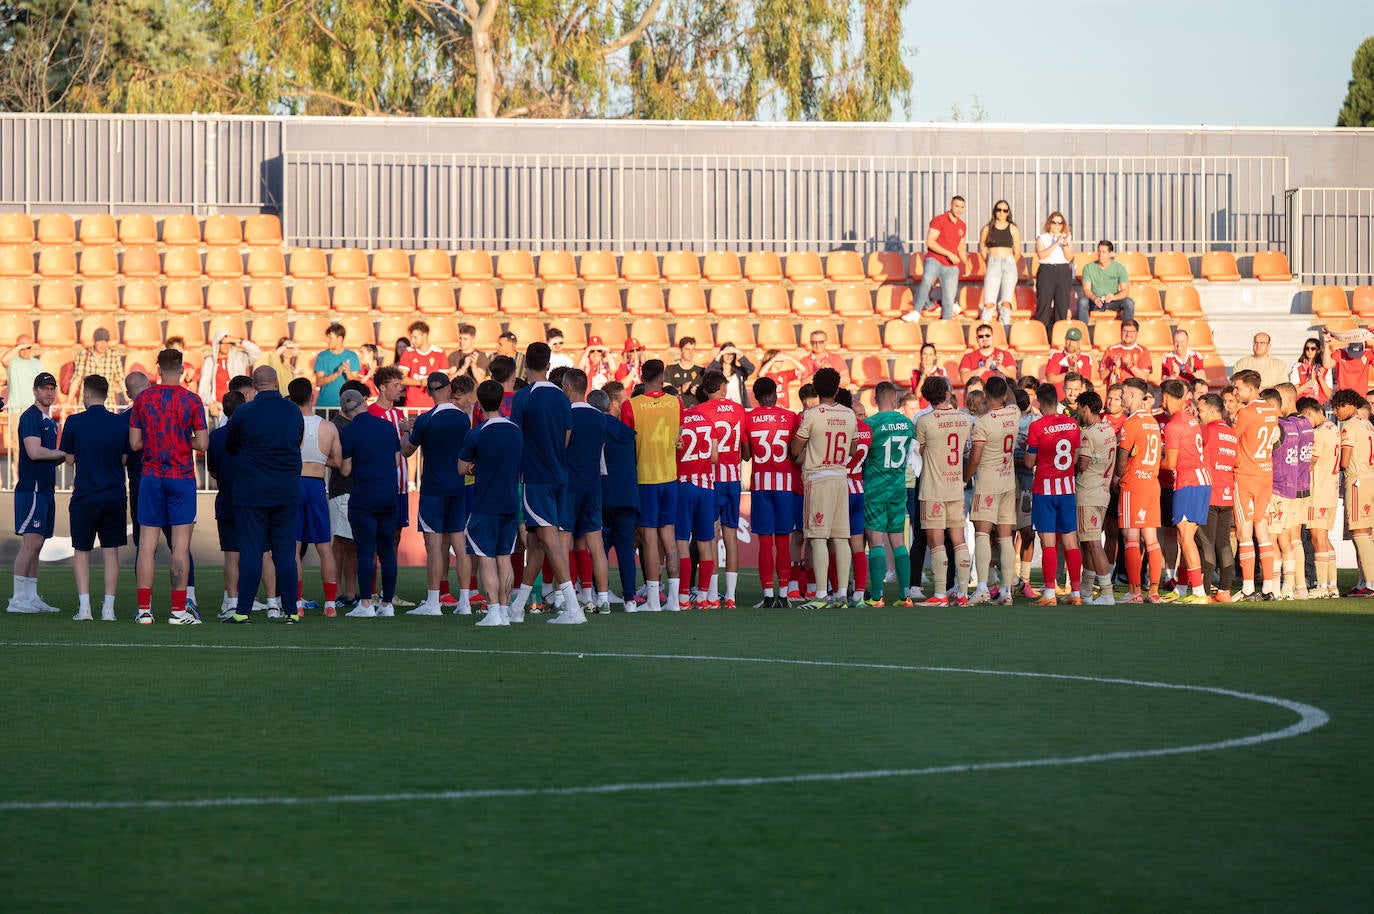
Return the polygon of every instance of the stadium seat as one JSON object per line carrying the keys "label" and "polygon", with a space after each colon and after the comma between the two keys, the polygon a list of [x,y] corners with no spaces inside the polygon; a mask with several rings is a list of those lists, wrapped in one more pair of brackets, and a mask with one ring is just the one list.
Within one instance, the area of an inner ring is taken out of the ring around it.
{"label": "stadium seat", "polygon": [[1022,355],[1030,355],[1050,352],[1050,345],[1043,325],[1038,320],[1016,322],[1012,324],[1010,336],[1008,342],[1011,349],[1016,353]]}
{"label": "stadium seat", "polygon": [[487,251],[471,249],[458,252],[455,257],[453,273],[455,277],[463,281],[483,282],[492,280],[494,276],[492,257]]}
{"label": "stadium seat", "polygon": [[[92,316],[83,316],[80,327],[79,341],[80,345],[88,347],[94,345],[94,336],[97,330],[102,329],[107,330],[112,346],[121,343],[121,333],[118,318],[110,313]],[[107,379],[113,383],[116,379]]]}
{"label": "stadium seat", "polygon": [[814,283],[822,281],[827,277],[819,254],[812,251],[788,252],[785,262],[785,277],[788,281],[796,283]]}
{"label": "stadium seat", "polygon": [[835,290],[834,307],[834,314],[844,318],[872,318],[874,314],[873,298],[866,286],[856,283],[850,283],[842,286]]}
{"label": "stadium seat", "polygon": [[120,240],[117,222],[111,214],[93,213],[82,215],[79,226],[79,239],[83,245],[112,245]]}
{"label": "stadium seat", "polygon": [[23,335],[34,336],[34,322],[31,315],[24,314],[0,313],[0,348],[8,348],[16,344],[19,337]]}
{"label": "stadium seat", "polygon": [[198,278],[203,275],[201,258],[197,248],[185,246],[169,247],[163,258],[162,275],[170,279]]}
{"label": "stadium seat", "polygon": [[326,333],[331,320],[324,314],[297,314],[291,328],[291,336],[301,349],[303,357],[313,364],[314,353],[327,347]]}
{"label": "stadium seat", "polygon": [[411,275],[411,268],[409,254],[405,251],[394,247],[374,251],[372,255],[371,274],[374,278],[380,281],[389,281],[408,280]]}
{"label": "stadium seat", "polygon": [[969,253],[968,265],[961,270],[960,282],[982,283],[986,275],[986,262],[981,253],[976,251]]}
{"label": "stadium seat", "polygon": [[40,276],[48,278],[71,278],[77,274],[77,262],[74,250],[71,246],[60,245],[41,247],[38,257],[38,272]]}
{"label": "stadium seat", "polygon": [[862,282],[867,278],[862,257],[857,251],[846,250],[830,252],[825,259],[825,277],[832,282],[849,283]]}
{"label": "stadium seat", "polygon": [[459,289],[457,310],[460,315],[467,316],[483,316],[494,315],[499,312],[498,302],[495,287],[488,282],[462,283]]}
{"label": "stadium seat", "polygon": [[733,317],[718,321],[715,328],[717,345],[732,343],[744,353],[749,356],[757,346],[753,326],[749,319]]}
{"label": "stadium seat", "polygon": [[749,311],[748,300],[744,289],[741,285],[733,284],[727,284],[711,287],[709,297],[709,309],[712,314],[721,317],[739,317],[747,315]]}
{"label": "stadium seat", "polygon": [[875,312],[885,318],[897,318],[914,309],[914,294],[910,286],[900,285],[883,285],[878,288],[875,297]]}
{"label": "stadium seat", "polygon": [[1192,282],[1194,278],[1187,254],[1179,252],[1166,252],[1155,255],[1154,263],[1154,278],[1166,283],[1179,282]]}
{"label": "stadium seat", "polygon": [[687,317],[695,317],[704,315],[708,313],[704,289],[697,283],[680,283],[670,287],[667,299],[667,309],[670,314]]}
{"label": "stadium seat", "polygon": [[211,279],[238,279],[242,277],[244,272],[244,258],[237,247],[212,247],[207,250],[204,265],[204,274]]}
{"label": "stadium seat", "polygon": [[66,311],[75,312],[77,305],[76,287],[70,279],[45,279],[39,284],[37,294],[37,305],[39,311]]}
{"label": "stadium seat", "polygon": [[533,261],[533,257],[531,251],[520,249],[510,249],[499,252],[496,265],[496,276],[506,282],[514,281],[523,282],[533,281],[536,277]]}
{"label": "stadium seat", "polygon": [[1105,321],[1094,324],[1092,332],[1092,348],[1100,353],[1111,347],[1121,342],[1120,330],[1121,326],[1120,321]]}
{"label": "stadium seat", "polygon": [[287,295],[284,283],[280,280],[257,280],[250,285],[247,298],[247,306],[250,311],[260,314],[284,314],[288,309]]}
{"label": "stadium seat", "polygon": [[1352,312],[1344,289],[1338,286],[1327,286],[1314,287],[1311,294],[1311,312],[1319,318],[1330,319],[1349,317]]}
{"label": "stadium seat", "polygon": [[123,344],[131,349],[142,349],[157,350],[163,347],[164,339],[161,323],[156,314],[132,314],[125,319],[123,327]]}
{"label": "stadium seat", "polygon": [[1036,309],[1036,293],[1032,287],[1025,285],[1018,285],[1016,289],[1013,319],[1022,318],[1027,319],[1032,317]]}
{"label": "stadium seat", "polygon": [[329,277],[329,270],[327,256],[323,250],[315,248],[296,248],[291,251],[289,259],[290,275],[296,279],[323,279]]}
{"label": "stadium seat", "polygon": [[853,383],[861,388],[874,388],[879,382],[891,380],[887,359],[883,356],[868,354],[853,358],[850,367],[850,372]]}
{"label": "stadium seat", "polygon": [[426,322],[430,328],[429,338],[432,347],[447,351],[457,348],[459,336],[457,322],[451,314],[443,318],[437,315],[430,316]]}
{"label": "stadium seat", "polygon": [[664,254],[662,270],[663,278],[670,283],[695,283],[701,280],[701,269],[696,253],[692,251],[672,251]]}
{"label": "stadium seat", "polygon": [[716,345],[713,326],[709,321],[703,318],[686,318],[675,321],[672,331],[673,343],[680,346],[680,341],[687,337],[696,339],[698,352],[705,352],[710,350]]}
{"label": "stadium seat", "polygon": [[746,254],[744,262],[744,276],[749,282],[758,283],[778,283],[784,279],[781,262],[777,254],[771,251],[751,251]]}
{"label": "stadium seat", "polygon": [[912,254],[908,259],[908,279],[913,282],[920,282],[923,277],[923,273],[924,255],[919,252]]}
{"label": "stadium seat", "polygon": [[457,313],[456,299],[453,287],[446,281],[427,281],[420,284],[416,297],[416,307],[421,314],[454,317]]}
{"label": "stadium seat", "polygon": [[766,350],[775,349],[790,354],[794,353],[798,348],[795,323],[790,319],[773,317],[759,321],[757,332],[757,344],[759,348]]}
{"label": "stadium seat", "polygon": [[0,310],[7,311],[31,311],[34,306],[34,287],[29,281],[15,278],[2,278],[0,282]]}
{"label": "stadium seat", "polygon": [[[285,257],[279,248],[267,247],[250,248],[247,258],[247,275],[256,279],[281,279],[285,277],[286,273]],[[209,260],[218,253],[212,250],[207,257],[207,272],[209,268]]]}
{"label": "stadium seat", "polygon": [[1179,320],[1176,329],[1188,331],[1190,348],[1205,354],[1215,352],[1217,348],[1215,343],[1210,324],[1205,319]]}
{"label": "stadium seat", "polygon": [[1091,251],[1078,251],[1074,256],[1075,278],[1081,281],[1085,266],[1098,258],[1095,249]]}
{"label": "stadium seat", "polygon": [[206,342],[205,325],[198,315],[169,315],[166,325],[166,338],[180,336],[185,340],[188,348],[195,348],[203,346]]}
{"label": "stadium seat", "polygon": [[333,311],[340,314],[370,314],[373,309],[371,291],[366,282],[354,280],[335,283],[332,291],[331,306]]}
{"label": "stadium seat", "polygon": [[702,270],[703,278],[709,283],[737,283],[743,278],[739,256],[735,252],[723,251],[715,251],[706,254],[703,260]]}
{"label": "stadium seat", "polygon": [[246,306],[245,294],[243,286],[240,282],[232,280],[216,280],[211,282],[208,288],[206,298],[206,310],[213,314],[230,313],[242,312]]}
{"label": "stadium seat", "polygon": [[210,318],[207,336],[211,342],[221,332],[226,333],[239,339],[246,339],[248,335],[248,330],[243,314],[219,314]]}
{"label": "stadium seat", "polygon": [[79,273],[84,278],[107,278],[116,276],[119,271],[118,257],[113,245],[91,245],[83,248],[79,258]]}
{"label": "stadium seat", "polygon": [[85,280],[80,287],[80,307],[82,311],[87,313],[106,312],[117,312],[121,310],[119,291],[113,279],[108,278]]}
{"label": "stadium seat", "polygon": [[344,247],[335,249],[329,254],[330,275],[337,280],[356,280],[367,279],[370,274],[366,251],[356,248]]}
{"label": "stadium seat", "polygon": [[1166,320],[1154,319],[1139,320],[1140,326],[1138,343],[1148,349],[1153,353],[1167,351],[1173,348],[1172,331],[1170,325]]}
{"label": "stadium seat", "polygon": [[392,362],[396,342],[402,339],[408,339],[408,325],[414,321],[413,316],[391,314],[380,318],[376,332],[377,342],[386,361]]}
{"label": "stadium seat", "polygon": [[797,316],[805,318],[828,317],[833,313],[831,307],[828,293],[823,287],[812,285],[799,285],[794,287],[792,294],[792,313]]}
{"label": "stadium seat", "polygon": [[345,328],[345,338],[347,346],[355,349],[364,344],[376,344],[378,340],[375,326],[371,314],[359,314],[355,313],[336,316],[335,320]]}
{"label": "stadium seat", "polygon": [[604,250],[596,250],[581,254],[579,260],[579,275],[584,282],[613,283],[619,281],[620,275],[615,256],[612,252]]}
{"label": "stadium seat", "polygon": [[453,268],[451,259],[447,251],[432,249],[415,251],[414,257],[413,272],[414,277],[421,281],[448,280],[453,277]]}
{"label": "stadium seat", "polygon": [[564,351],[575,359],[587,345],[587,336],[585,326],[581,320],[565,320],[550,323],[550,329],[556,328],[564,334]]}
{"label": "stadium seat", "polygon": [[78,341],[74,317],[71,313],[53,313],[40,316],[37,325],[37,342],[39,346],[48,349],[75,346]]}
{"label": "stadium seat", "polygon": [[920,364],[919,352],[915,353],[906,352],[894,356],[891,372],[891,378],[895,384],[904,389],[910,389],[912,376],[919,368]]}
{"label": "stadium seat", "polygon": [[1090,337],[1089,327],[1084,323],[1076,319],[1063,319],[1055,322],[1051,331],[1050,340],[1052,349],[1059,350],[1064,348],[1066,334],[1069,328],[1077,328],[1082,334],[1082,339],[1087,341]]}
{"label": "stadium seat", "polygon": [[407,277],[406,281],[394,280],[381,282],[377,285],[376,294],[376,309],[380,314],[413,316],[416,311],[416,303],[414,294]]}
{"label": "stadium seat", "polygon": [[974,320],[978,318],[982,297],[982,285],[969,283],[960,285],[959,292],[959,315],[970,320]]}
{"label": "stadium seat", "polygon": [[502,329],[499,317],[486,315],[463,319],[474,328],[474,347],[479,351],[488,352],[495,349]]}
{"label": "stadium seat", "polygon": [[623,254],[621,260],[621,276],[627,283],[657,283],[661,277],[658,256],[652,251],[630,251]]}
{"label": "stadium seat", "polygon": [[1229,251],[1217,251],[1205,252],[1201,257],[1199,270],[1203,279],[1212,282],[1238,282],[1241,278],[1236,262],[1235,256]]}
{"label": "stadium seat", "polygon": [[[119,242],[125,245],[155,245],[158,241],[157,223],[151,215],[145,214],[128,214],[119,218],[118,237]],[[85,219],[83,219],[83,231],[84,227]],[[85,242],[85,237],[83,233],[83,242]]]}
{"label": "stadium seat", "polygon": [[538,256],[538,274],[540,279],[546,283],[561,282],[573,282],[578,278],[575,260],[572,254],[565,250],[550,250],[541,252]]}
{"label": "stadium seat", "polygon": [[204,241],[207,246],[238,246],[243,242],[242,225],[238,217],[228,214],[215,214],[206,217],[204,225]]}
{"label": "stadium seat", "polygon": [[169,215],[164,218],[162,229],[162,240],[165,245],[170,246],[192,245],[197,246],[202,242],[202,230],[200,220],[192,214],[182,213]]}
{"label": "stadium seat", "polygon": [[324,314],[330,312],[329,288],[323,280],[305,280],[295,282],[290,290],[290,307],[293,312],[300,314]]}
{"label": "stadium seat", "polygon": [[[1130,282],[1148,282],[1152,277],[1148,259],[1145,254],[1137,251],[1120,251],[1116,253],[1115,260],[1120,263],[1126,268]],[[1094,260],[1096,255],[1094,250]]]}
{"label": "stadium seat", "polygon": [[1211,391],[1217,391],[1226,387],[1229,382],[1226,365],[1219,354],[1211,353],[1204,356],[1204,371]]}
{"label": "stadium seat", "polygon": [[1199,297],[1196,288],[1189,282],[1188,284],[1172,284],[1166,287],[1163,306],[1168,315],[1175,318],[1195,318],[1203,315]]}
{"label": "stadium seat", "polygon": [[582,306],[584,313],[593,316],[607,316],[624,314],[620,290],[616,284],[605,282],[599,282],[588,284],[584,290]]}
{"label": "stadium seat", "polygon": [[1162,307],[1158,290],[1152,285],[1132,283],[1128,290],[1128,294],[1135,303],[1135,318],[1140,319],[1150,319],[1164,316],[1164,312]]}
{"label": "stadium seat", "polygon": [[890,320],[883,327],[883,338],[885,347],[895,353],[919,353],[924,343],[923,335],[919,324],[898,320]]}
{"label": "stadium seat", "polygon": [[76,241],[75,221],[70,214],[62,213],[46,213],[38,217],[35,237],[38,243],[44,245],[73,245]]}
{"label": "stadium seat", "polygon": [[[162,294],[159,286],[154,280],[132,280],[124,283],[122,289],[122,309],[130,313],[154,313],[162,311]],[[88,280],[83,285],[83,301],[86,289],[99,280]]]}
{"label": "stadium seat", "polygon": [[290,331],[284,314],[277,315],[261,315],[253,318],[249,331],[249,339],[265,351],[274,349],[282,337],[290,337]]}
{"label": "stadium seat", "polygon": [[7,245],[31,245],[35,238],[35,226],[33,217],[26,213],[0,213],[0,244]]}
{"label": "stadium seat", "polygon": [[0,249],[0,277],[29,279],[34,272],[34,256],[31,249],[27,246],[19,245],[2,245]]}
{"label": "stadium seat", "polygon": [[753,289],[751,296],[751,309],[753,314],[763,317],[777,317],[790,315],[790,306],[786,292],[783,286],[779,284],[759,285]]}
{"label": "stadium seat", "polygon": [[243,225],[243,238],[245,243],[251,246],[280,246],[283,241],[281,221],[277,216],[268,214],[255,214],[245,218]]}
{"label": "stadium seat", "polygon": [[1023,356],[1018,369],[1018,378],[1031,377],[1040,378],[1044,377],[1050,354],[1046,353],[1036,353]]}
{"label": "stadium seat", "polygon": [[818,332],[825,334],[829,351],[833,351],[841,348],[841,338],[838,322],[827,317],[804,320],[800,328],[799,338],[803,345],[807,345],[811,335]]}
{"label": "stadium seat", "polygon": [[841,341],[845,350],[853,352],[877,352],[883,349],[880,326],[876,320],[853,320],[844,322]]}
{"label": "stadium seat", "polygon": [[516,283],[505,286],[501,291],[500,304],[502,314],[524,316],[535,315],[540,312],[538,297],[534,285],[525,283]]}
{"label": "stadium seat", "polygon": [[1352,296],[1351,307],[1354,314],[1361,316],[1374,316],[1374,286],[1364,285],[1355,288]]}
{"label": "stadium seat", "polygon": [[624,320],[617,318],[601,317],[591,320],[589,335],[600,337],[611,353],[618,355],[623,351],[623,346],[628,337],[628,331]]}
{"label": "stadium seat", "polygon": [[[937,352],[941,358],[949,356],[962,356],[968,348],[963,326],[956,321],[936,320],[925,325],[925,342],[935,345]],[[1029,322],[1040,328],[1041,334],[1044,335],[1043,326],[1035,322]]]}
{"label": "stadium seat", "polygon": [[569,283],[555,283],[546,286],[543,291],[542,302],[542,312],[552,317],[564,317],[582,314],[582,306],[577,287]]}
{"label": "stadium seat", "polygon": [[517,344],[521,351],[532,342],[546,342],[546,325],[541,317],[517,317],[508,322],[507,329],[517,337]]}
{"label": "stadium seat", "polygon": [[[631,285],[626,293],[626,313],[633,316],[641,316],[662,315],[666,313],[662,291],[656,284],[645,282]],[[646,348],[652,348],[646,343]]]}
{"label": "stadium seat", "polygon": [[906,267],[905,256],[902,252],[890,251],[879,251],[870,254],[867,261],[867,276],[870,281],[881,283],[900,283],[906,280]]}
{"label": "stadium seat", "polygon": [[125,277],[134,278],[153,278],[161,275],[162,266],[155,246],[147,244],[126,246],[121,262],[121,272]]}
{"label": "stadium seat", "polygon": [[1264,282],[1271,282],[1276,281],[1287,282],[1293,279],[1287,256],[1282,251],[1264,251],[1255,253],[1252,262],[1252,273],[1255,279]]}

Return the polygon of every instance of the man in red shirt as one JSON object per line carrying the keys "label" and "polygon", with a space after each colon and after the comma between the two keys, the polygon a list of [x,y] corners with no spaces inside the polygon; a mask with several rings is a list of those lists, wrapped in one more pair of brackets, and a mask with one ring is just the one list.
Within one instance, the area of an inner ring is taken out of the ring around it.
{"label": "man in red shirt", "polygon": [[1161,380],[1178,378],[1191,387],[1200,376],[1204,376],[1204,364],[1201,356],[1189,348],[1189,336],[1186,330],[1178,329],[1173,334],[1174,349],[1163,357],[1161,365]]}
{"label": "man in red shirt", "polygon": [[[759,538],[758,563],[764,598],[758,608],[782,608],[787,606],[787,581],[790,564],[790,539],[800,513],[800,506],[793,491],[798,466],[790,459],[789,446],[799,422],[799,414],[778,405],[778,386],[771,378],[761,377],[754,382],[753,393],[757,406],[746,415],[744,423],[743,457],[751,462],[751,531]],[[779,585],[775,594],[774,585],[775,574]]]}
{"label": "man in red shirt", "polygon": [[738,530],[740,525],[742,438],[745,413],[743,406],[727,398],[727,378],[720,371],[708,371],[702,378],[699,388],[703,400],[696,408],[711,424],[711,437],[717,453],[716,477],[714,482],[716,519],[725,550],[725,569],[726,587],[723,603],[718,588],[718,574],[711,577],[707,603],[710,608],[734,609],[739,566]]}
{"label": "man in red shirt", "polygon": [[1059,414],[1057,393],[1053,385],[1046,383],[1037,387],[1036,396],[1042,417],[1033,422],[1027,431],[1025,465],[1034,470],[1032,489],[1032,525],[1040,535],[1042,550],[1042,572],[1045,588],[1037,606],[1056,606],[1055,582],[1057,577],[1059,548],[1064,551],[1070,586],[1069,605],[1081,605],[1082,558],[1078,538],[1076,498],[1076,455],[1081,442],[1081,431],[1075,418]]}
{"label": "man in red shirt", "polygon": [[1202,574],[1202,563],[1196,537],[1199,529],[1209,519],[1212,480],[1205,463],[1205,442],[1201,427],[1189,408],[1189,390],[1180,378],[1170,378],[1160,388],[1164,406],[1169,418],[1162,429],[1163,457],[1160,474],[1168,473],[1173,491],[1171,518],[1160,518],[1164,524],[1172,524],[1176,529],[1182,572],[1192,592],[1180,598],[1181,603],[1207,603],[1208,599]]}
{"label": "man in red shirt", "polygon": [[1064,385],[1066,377],[1071,373],[1075,373],[1084,378],[1090,378],[1092,371],[1092,358],[1081,351],[1082,331],[1077,327],[1070,327],[1065,334],[1064,349],[1052,353],[1046,366],[1044,380],[1056,386],[1060,399],[1065,397]]}
{"label": "man in red shirt", "polygon": [[802,381],[807,382],[812,380],[816,372],[823,368],[831,368],[837,371],[841,379],[841,386],[846,386],[849,382],[849,372],[846,363],[838,354],[827,351],[828,336],[824,330],[813,330],[809,337],[810,352],[802,358],[801,363],[803,371]]}
{"label": "man in red shirt", "polygon": [[1321,328],[1326,340],[1327,355],[1326,364],[1333,366],[1333,389],[1343,389],[1352,390],[1364,396],[1370,388],[1371,378],[1371,363],[1374,363],[1374,350],[1369,349],[1365,342],[1350,342],[1342,348],[1337,348],[1338,342],[1326,329]]}
{"label": "man in red shirt", "polygon": [[979,324],[975,331],[976,346],[964,356],[959,365],[961,383],[966,385],[974,375],[985,381],[996,373],[1013,379],[1016,374],[1016,362],[1009,352],[995,347],[993,343],[993,328],[988,324]]}
{"label": "man in red shirt", "polygon": [[428,374],[445,371],[448,366],[448,358],[442,350],[431,348],[429,342],[430,327],[423,321],[417,320],[409,325],[408,330],[410,345],[397,362],[397,366],[403,373],[403,384],[406,390],[406,406],[413,415],[418,415],[417,410],[431,410],[435,405],[426,388]]}
{"label": "man in red shirt", "polygon": [[1138,344],[1139,324],[1133,319],[1122,321],[1120,330],[1121,342],[1108,348],[1100,362],[1100,375],[1102,380],[1109,385],[1122,383],[1135,377],[1150,384],[1153,369],[1151,356],[1148,350]]}
{"label": "man in red shirt", "polygon": [[[955,195],[951,200],[948,211],[931,219],[925,239],[926,253],[923,263],[923,272],[913,312],[903,315],[902,319],[909,322],[919,321],[922,317],[933,318],[939,316],[946,320],[955,318],[958,307],[958,287],[961,268],[967,268],[969,261],[966,245],[967,226],[962,217],[965,207],[964,197]],[[941,290],[941,310],[937,313],[930,302],[930,292],[937,279]]]}

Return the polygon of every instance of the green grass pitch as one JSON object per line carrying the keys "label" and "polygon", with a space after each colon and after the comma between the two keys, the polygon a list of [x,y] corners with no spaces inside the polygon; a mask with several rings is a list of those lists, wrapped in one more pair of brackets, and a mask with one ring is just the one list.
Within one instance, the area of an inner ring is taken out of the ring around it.
{"label": "green grass pitch", "polygon": [[[118,623],[76,624],[61,616],[0,616],[0,911],[600,911],[1360,911],[1374,907],[1374,602],[1349,600],[1271,605],[925,609],[781,610],[592,617],[587,625],[477,629],[465,618],[309,619],[302,625],[168,627],[132,625],[127,579]],[[1294,710],[1222,694],[1082,680],[996,676],[955,670],[1047,673],[1213,687],[1307,703],[1330,716],[1325,725],[1293,737],[1231,748],[1101,761],[836,779],[806,776],[954,768],[1203,745],[1287,729],[1300,721]],[[397,796],[410,799],[149,807],[147,801]],[[73,602],[68,571],[43,569],[42,593],[65,608]],[[875,666],[777,664],[610,654],[827,661]],[[421,572],[405,569],[401,593],[422,595]],[[217,568],[201,571],[202,595],[217,593]],[[548,790],[619,785],[655,788],[584,792]],[[81,808],[25,806],[53,802],[133,805]],[[757,600],[756,582],[745,573],[741,604]]]}

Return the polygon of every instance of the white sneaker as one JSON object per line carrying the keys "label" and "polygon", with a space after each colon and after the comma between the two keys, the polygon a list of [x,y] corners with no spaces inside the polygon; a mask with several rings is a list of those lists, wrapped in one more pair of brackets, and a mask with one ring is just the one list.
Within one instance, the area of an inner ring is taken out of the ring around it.
{"label": "white sneaker", "polygon": [[905,322],[914,323],[919,323],[921,319],[921,315],[919,311],[913,310],[902,315],[900,319]]}
{"label": "white sneaker", "polygon": [[517,611],[513,607],[507,606],[502,608],[505,624],[522,624],[525,620],[526,611],[523,607]]}
{"label": "white sneaker", "polygon": [[985,587],[978,587],[975,591],[969,598],[970,605],[976,605],[991,604],[991,599],[990,592]]}
{"label": "white sneaker", "polygon": [[1096,598],[1091,601],[1089,605],[1105,606],[1114,605],[1116,603],[1113,591],[1105,589]]}
{"label": "white sneaker", "polygon": [[921,587],[912,586],[908,589],[906,597],[917,602],[925,601],[928,597],[927,596]]}
{"label": "white sneaker", "polygon": [[889,570],[885,573],[884,580],[884,584],[891,583],[895,583],[897,579],[894,571]]}
{"label": "white sneaker", "polygon": [[387,618],[391,618],[395,616],[394,603],[384,603],[377,607],[376,613],[378,617]]}
{"label": "white sneaker", "polygon": [[113,610],[102,610],[101,619],[102,622],[112,622],[117,620]]}
{"label": "white sneaker", "polygon": [[642,606],[636,609],[636,611],[649,612],[662,612],[664,608],[660,600],[655,598],[648,598]]}
{"label": "white sneaker", "polygon": [[138,610],[134,620],[137,624],[150,625],[155,621],[150,610]]}
{"label": "white sneaker", "polygon": [[581,624],[587,622],[585,614],[581,607],[576,607],[570,610],[565,610],[546,621],[550,624]]}
{"label": "white sneaker", "polygon": [[461,604],[455,608],[453,615],[464,616],[469,616],[473,613],[470,604]]}
{"label": "white sneaker", "polygon": [[237,611],[236,604],[222,604],[221,608],[218,612],[217,617],[217,621],[224,622],[233,617]]}
{"label": "white sneaker", "polygon": [[281,608],[274,606],[266,608],[266,619],[270,621],[284,621],[285,615]]}
{"label": "white sneaker", "polygon": [[267,604],[261,601],[255,600],[254,599],[252,607],[253,611],[263,612],[267,610]]}
{"label": "white sneaker", "polygon": [[474,625],[478,627],[488,627],[507,626],[511,623],[507,616],[508,609],[504,608],[489,607],[488,611],[484,617],[478,620]]}
{"label": "white sneaker", "polygon": [[173,611],[168,617],[168,624],[175,625],[198,625],[203,623],[198,614],[189,610]]}
{"label": "white sneaker", "polygon": [[365,607],[360,604],[359,606],[350,611],[345,614],[346,617],[359,618],[374,618],[378,615],[374,606],[367,606]]}
{"label": "white sneaker", "polygon": [[421,603],[414,608],[406,611],[406,615],[427,616],[439,616],[443,615],[442,609],[436,604],[432,604],[427,601]]}
{"label": "white sneaker", "polygon": [[60,612],[59,608],[47,603],[39,596],[34,596],[29,598],[32,603],[37,607],[40,612],[51,613],[56,613]]}
{"label": "white sneaker", "polygon": [[28,599],[22,596],[13,596],[8,603],[6,611],[12,613],[35,614],[42,611],[39,607]]}
{"label": "white sneaker", "polygon": [[74,621],[93,621],[93,618],[89,609],[80,610],[72,617]]}

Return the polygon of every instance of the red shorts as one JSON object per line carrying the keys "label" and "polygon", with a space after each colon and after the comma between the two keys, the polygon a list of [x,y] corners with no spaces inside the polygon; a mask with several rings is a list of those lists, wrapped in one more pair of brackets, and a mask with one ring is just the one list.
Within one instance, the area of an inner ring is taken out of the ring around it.
{"label": "red shorts", "polygon": [[1235,486],[1234,517],[1236,523],[1255,523],[1266,518],[1272,495],[1272,480],[1237,477]]}
{"label": "red shorts", "polygon": [[1157,528],[1161,525],[1160,490],[1158,484],[1138,483],[1133,485],[1123,484],[1120,489],[1118,504],[1118,526],[1122,529],[1136,529]]}

